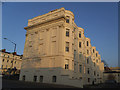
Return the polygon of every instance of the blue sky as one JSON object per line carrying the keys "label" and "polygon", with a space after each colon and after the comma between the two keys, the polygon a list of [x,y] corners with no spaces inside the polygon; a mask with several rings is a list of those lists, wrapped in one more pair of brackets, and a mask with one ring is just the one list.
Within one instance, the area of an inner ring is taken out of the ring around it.
{"label": "blue sky", "polygon": [[[103,60],[104,59],[109,65],[110,66],[118,66],[118,4],[114,2],[115,3],[105,2],[101,3],[103,2],[96,3],[90,2],[82,3],[84,2],[77,2],[73,3],[67,2],[61,2],[56,3],[50,2],[44,2],[46,3],[41,2],[33,3],[34,2],[28,3],[29,2],[24,3],[20,2],[14,3],[11,2],[7,3],[7,2],[3,4],[2,11],[2,36],[3,38],[5,37],[9,39],[17,44],[17,48],[16,49],[18,54],[23,54],[25,40],[25,36],[26,32],[24,29],[25,26],[26,28],[28,21],[28,19],[47,13],[52,10],[61,8],[62,7],[73,12],[75,16],[75,22],[77,25],[78,26],[84,28],[85,34],[85,36],[91,39],[91,42],[92,46],[96,46],[96,47],[100,54]],[[8,41],[3,39],[2,38],[2,48],[6,48],[8,52],[13,52],[14,48],[14,45]]]}

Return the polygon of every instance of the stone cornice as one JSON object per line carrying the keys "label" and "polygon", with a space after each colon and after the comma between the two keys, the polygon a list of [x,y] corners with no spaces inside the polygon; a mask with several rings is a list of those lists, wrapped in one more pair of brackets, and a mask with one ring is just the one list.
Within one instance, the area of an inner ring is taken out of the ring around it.
{"label": "stone cornice", "polygon": [[47,22],[47,20],[43,22],[39,23],[29,26],[25,27],[24,29],[28,30],[30,28],[36,27],[36,26],[45,24],[56,20],[63,19],[65,20],[66,19],[65,16],[61,16],[61,17],[55,19],[49,20]]}

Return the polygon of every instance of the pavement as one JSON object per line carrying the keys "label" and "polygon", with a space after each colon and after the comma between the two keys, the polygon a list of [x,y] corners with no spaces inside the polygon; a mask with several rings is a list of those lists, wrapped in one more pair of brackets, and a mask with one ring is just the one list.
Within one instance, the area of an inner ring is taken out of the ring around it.
{"label": "pavement", "polygon": [[118,83],[110,83],[112,84],[108,83],[100,83],[102,84],[91,85],[87,85],[83,87],[86,88],[120,88],[120,84]]}
{"label": "pavement", "polygon": [[[62,85],[55,84],[41,83],[31,82],[27,82],[16,80],[14,80],[2,79],[2,89],[4,90],[8,90],[20,88],[29,88],[27,89],[34,88],[32,89],[39,88],[75,88],[77,87]],[[120,88],[120,82],[119,84],[117,83],[111,84],[105,83],[101,83],[103,84],[91,85],[86,85],[82,88],[86,88],[84,89],[89,88]],[[0,80],[1,82],[1,77]]]}
{"label": "pavement", "polygon": [[16,80],[12,80],[2,79],[2,89],[9,89],[22,88],[75,88],[75,87],[63,85],[52,84],[42,83],[31,82],[27,82]]}

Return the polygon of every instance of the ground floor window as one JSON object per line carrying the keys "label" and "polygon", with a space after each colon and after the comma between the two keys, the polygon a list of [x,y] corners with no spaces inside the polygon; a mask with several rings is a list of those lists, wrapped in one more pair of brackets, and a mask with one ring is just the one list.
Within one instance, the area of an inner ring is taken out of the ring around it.
{"label": "ground floor window", "polygon": [[23,75],[22,80],[25,81],[25,75]]}
{"label": "ground floor window", "polygon": [[40,82],[43,82],[43,76],[40,76]]}
{"label": "ground floor window", "polygon": [[52,77],[52,82],[56,82],[57,77],[55,76]]}
{"label": "ground floor window", "polygon": [[90,82],[90,78],[88,78],[88,82]]}
{"label": "ground floor window", "polygon": [[33,81],[36,82],[37,80],[37,76],[34,76],[34,77]]}

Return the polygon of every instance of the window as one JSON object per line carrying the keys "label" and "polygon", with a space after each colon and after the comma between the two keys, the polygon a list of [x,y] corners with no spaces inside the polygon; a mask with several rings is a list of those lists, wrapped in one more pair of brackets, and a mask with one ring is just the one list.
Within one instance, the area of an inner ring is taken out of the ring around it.
{"label": "window", "polygon": [[81,42],[79,42],[79,48],[81,48]]}
{"label": "window", "polygon": [[22,80],[25,81],[25,75],[23,75]]}
{"label": "window", "polygon": [[94,50],[93,48],[93,52],[94,54]]}
{"label": "window", "polygon": [[96,79],[95,77],[95,81],[96,83]]}
{"label": "window", "polygon": [[67,58],[65,61],[65,69],[69,69],[69,60]]}
{"label": "window", "polygon": [[79,32],[79,38],[81,38],[81,32]]}
{"label": "window", "polygon": [[3,70],[3,65],[1,67]]}
{"label": "window", "polygon": [[13,61],[10,62],[13,63]]}
{"label": "window", "polygon": [[89,42],[87,40],[87,46],[89,46]]}
{"label": "window", "polygon": [[82,73],[82,65],[79,65],[79,72]]}
{"label": "window", "polygon": [[87,58],[87,64],[89,64],[89,58]]}
{"label": "window", "polygon": [[96,52],[96,56],[97,58],[97,54]]}
{"label": "window", "polygon": [[89,73],[89,67],[87,71],[89,75],[90,71]]}
{"label": "window", "polygon": [[69,16],[67,16],[66,19],[66,23],[69,23]]}
{"label": "window", "polygon": [[74,60],[76,57],[76,50],[74,50]]}
{"label": "window", "polygon": [[4,58],[3,61],[4,63]]}
{"label": "window", "polygon": [[98,59],[96,61],[98,64]]}
{"label": "window", "polygon": [[74,60],[72,60],[72,68],[74,71]]}
{"label": "window", "polygon": [[88,78],[88,82],[90,82],[90,78]]}
{"label": "window", "polygon": [[36,82],[37,80],[37,76],[34,76],[34,77],[33,81]]}
{"label": "window", "polygon": [[15,63],[16,65],[16,60]]}
{"label": "window", "polygon": [[82,80],[82,77],[79,77],[80,80]]}
{"label": "window", "polygon": [[99,76],[99,74],[96,75]]}
{"label": "window", "polygon": [[89,50],[87,50],[87,54],[89,55]]}
{"label": "window", "polygon": [[94,75],[95,77],[96,73],[94,70]]}
{"label": "window", "polygon": [[74,26],[74,33],[76,29]]}
{"label": "window", "polygon": [[40,82],[43,82],[43,76],[40,76]]}
{"label": "window", "polygon": [[52,77],[52,82],[56,82],[57,77],[55,76]]}
{"label": "window", "polygon": [[6,61],[9,62],[9,60]]}
{"label": "window", "polygon": [[65,64],[65,69],[69,69],[69,65],[67,64]]}
{"label": "window", "polygon": [[69,52],[69,42],[66,42],[66,52]]}
{"label": "window", "polygon": [[79,56],[79,61],[82,57],[82,53],[80,51]]}
{"label": "window", "polygon": [[66,36],[69,37],[69,29],[66,29]]}

